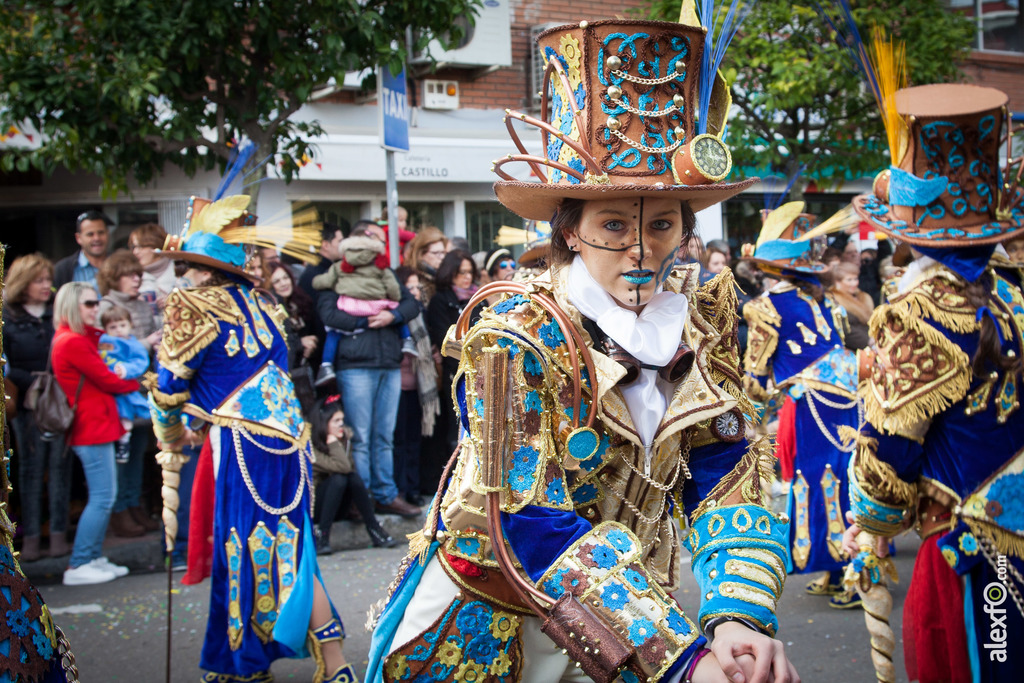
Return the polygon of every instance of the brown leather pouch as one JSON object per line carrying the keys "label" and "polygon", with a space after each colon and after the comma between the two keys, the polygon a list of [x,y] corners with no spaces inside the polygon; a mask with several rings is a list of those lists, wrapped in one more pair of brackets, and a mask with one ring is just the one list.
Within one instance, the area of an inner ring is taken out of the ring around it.
{"label": "brown leather pouch", "polygon": [[573,595],[566,591],[549,610],[549,617],[542,623],[541,631],[562,649],[572,662],[596,683],[610,683],[615,680],[631,655],[631,651],[619,639],[614,631],[597,615],[592,612]]}

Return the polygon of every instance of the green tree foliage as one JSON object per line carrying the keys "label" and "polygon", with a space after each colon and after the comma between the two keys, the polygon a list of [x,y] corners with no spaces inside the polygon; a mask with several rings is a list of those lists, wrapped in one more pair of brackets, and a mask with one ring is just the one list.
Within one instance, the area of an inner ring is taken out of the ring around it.
{"label": "green tree foliage", "polygon": [[[747,176],[762,176],[774,170],[806,163],[805,177],[815,179],[820,187],[836,186],[849,179],[872,175],[888,164],[886,139],[875,102],[843,48],[836,44],[827,23],[818,15],[814,2],[779,0],[758,0],[729,48],[722,70],[732,86],[734,108],[726,134],[737,169]],[[945,8],[942,0],[852,0],[853,14],[862,38],[870,43],[873,25],[885,29],[894,39],[905,41],[910,85],[954,81],[960,77],[959,65],[967,56],[972,40],[972,23]],[[679,0],[652,0],[651,15],[660,19],[678,20]]]}
{"label": "green tree foliage", "polygon": [[191,174],[224,162],[233,139],[248,138],[259,146],[252,164],[270,154],[279,154],[281,176],[291,181],[312,140],[323,132],[318,123],[290,119],[316,88],[349,72],[382,63],[397,73],[406,59],[406,27],[413,27],[417,51],[435,36],[444,43],[461,38],[454,19],[472,15],[481,0],[299,0],[11,0],[4,0],[0,7],[0,130],[29,123],[40,132],[40,149],[8,151],[0,159],[0,169],[26,171],[31,165],[48,173],[61,166],[100,175],[109,194],[124,189],[130,176],[143,185],[159,174],[168,162]]}

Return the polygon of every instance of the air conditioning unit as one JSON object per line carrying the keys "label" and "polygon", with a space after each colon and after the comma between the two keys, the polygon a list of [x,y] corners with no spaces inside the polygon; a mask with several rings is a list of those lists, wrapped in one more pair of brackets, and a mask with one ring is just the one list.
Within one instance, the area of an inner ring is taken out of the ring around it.
{"label": "air conditioning unit", "polygon": [[471,25],[467,18],[460,22],[465,34],[457,47],[447,50],[443,49],[438,41],[432,41],[429,45],[429,54],[418,54],[411,60],[411,64],[429,64],[431,55],[441,67],[476,68],[494,66],[512,66],[511,45],[511,15],[510,0],[485,0],[475,19],[475,25]]}
{"label": "air conditioning unit", "polygon": [[537,39],[539,35],[550,28],[560,25],[557,21],[533,26],[530,29],[530,44],[531,48],[530,69],[530,100],[533,109],[539,109],[541,101],[541,92],[543,88],[546,65],[541,49],[537,44]]}

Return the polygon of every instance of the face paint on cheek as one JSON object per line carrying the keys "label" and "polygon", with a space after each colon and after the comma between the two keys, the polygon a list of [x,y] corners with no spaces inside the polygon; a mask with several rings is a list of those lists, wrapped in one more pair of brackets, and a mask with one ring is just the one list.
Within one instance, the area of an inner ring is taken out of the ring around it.
{"label": "face paint on cheek", "polygon": [[671,252],[660,264],[656,278],[659,284],[663,284],[672,272],[672,266],[675,260],[675,253]]}

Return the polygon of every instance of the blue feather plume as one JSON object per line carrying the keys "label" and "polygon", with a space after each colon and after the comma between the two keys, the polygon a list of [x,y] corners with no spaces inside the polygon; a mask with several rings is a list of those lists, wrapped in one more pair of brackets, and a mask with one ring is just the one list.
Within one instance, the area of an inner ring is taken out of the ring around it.
{"label": "blue feather plume", "polygon": [[827,4],[827,8],[816,2],[815,4],[819,13],[828,25],[837,44],[842,47],[847,54],[854,71],[858,72],[870,89],[876,101],[882,102],[878,81],[867,50],[852,15],[852,10],[848,0],[832,0]]}
{"label": "blue feather plume", "polygon": [[[748,2],[741,0],[720,3],[716,9],[714,0],[698,0],[697,5],[698,16],[702,25],[707,29],[701,67],[698,107],[697,133],[702,134],[707,132],[709,106],[716,76],[731,41],[753,6],[755,0]],[[721,18],[724,9],[725,17]]]}
{"label": "blue feather plume", "polygon": [[761,178],[761,183],[764,190],[764,208],[769,211],[773,211],[781,205],[796,182],[806,168],[807,164],[802,164],[787,176],[772,175]]}
{"label": "blue feather plume", "polygon": [[256,145],[250,141],[246,141],[233,150],[227,167],[225,173],[213,199],[215,201],[221,199],[228,191],[233,182],[243,170],[245,166],[252,157],[256,150]]}

